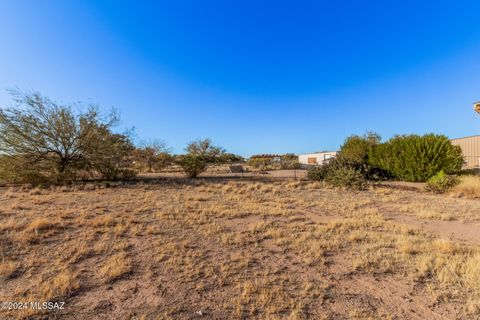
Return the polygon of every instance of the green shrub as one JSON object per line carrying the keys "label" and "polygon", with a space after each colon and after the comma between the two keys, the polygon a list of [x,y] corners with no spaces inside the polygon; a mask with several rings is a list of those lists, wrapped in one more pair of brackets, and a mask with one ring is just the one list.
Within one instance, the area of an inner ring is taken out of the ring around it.
{"label": "green shrub", "polygon": [[342,156],[337,156],[329,161],[329,162],[321,166],[311,168],[308,173],[308,177],[313,180],[319,181],[323,181],[332,186],[339,187],[346,187],[354,189],[363,189],[367,186],[366,173],[366,169],[362,163],[348,159]]}
{"label": "green shrub", "polygon": [[208,164],[204,157],[198,155],[190,154],[185,154],[187,155],[182,155],[178,157],[178,161],[177,162],[186,174],[188,178],[196,178],[198,175],[206,170]]}
{"label": "green shrub", "polygon": [[332,171],[327,177],[325,181],[331,185],[337,187],[346,187],[354,189],[364,189],[366,185],[366,180],[362,172],[353,167],[349,167],[345,166],[346,167],[340,167]]}
{"label": "green shrub", "polygon": [[327,164],[327,174],[324,180],[329,184],[336,187],[346,187],[356,189],[364,189],[367,183],[366,176],[366,172],[365,168],[363,164],[359,162],[344,158],[343,156],[338,156],[333,159]]}
{"label": "green shrub", "polygon": [[428,179],[426,186],[426,190],[429,191],[436,193],[443,193],[447,191],[453,187],[458,183],[458,179],[454,176],[447,175],[443,170],[442,170],[435,175]]}
{"label": "green shrub", "polygon": [[447,136],[441,135],[428,134],[423,136],[415,135],[396,136],[388,141],[377,146],[370,151],[369,156],[369,164],[384,170],[393,177],[405,181],[420,182],[424,182],[440,171],[444,171],[447,174],[453,173],[461,169],[463,158],[461,150],[458,146],[453,146]]}
{"label": "green shrub", "polygon": [[328,166],[326,163],[325,165],[317,166],[310,167],[307,173],[307,175],[308,179],[316,181],[324,181],[326,177],[328,170]]}
{"label": "green shrub", "polygon": [[347,138],[343,144],[340,148],[340,154],[347,159],[350,160],[362,163],[367,163],[369,154],[373,148],[375,148],[380,142],[380,137],[377,133],[369,132],[362,136],[354,135]]}

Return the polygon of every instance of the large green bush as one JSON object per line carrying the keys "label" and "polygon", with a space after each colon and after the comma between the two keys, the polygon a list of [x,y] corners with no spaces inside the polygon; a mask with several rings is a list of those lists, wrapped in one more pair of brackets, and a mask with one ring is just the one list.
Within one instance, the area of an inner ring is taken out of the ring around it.
{"label": "large green bush", "polygon": [[348,137],[340,148],[340,154],[346,159],[362,163],[368,163],[368,157],[370,152],[379,144],[381,139],[379,135],[373,132],[369,132],[362,136],[354,135]]}
{"label": "large green bush", "polygon": [[369,154],[369,164],[376,166],[384,170],[395,178],[406,181],[419,182],[424,182],[442,170],[447,174],[460,170],[463,162],[463,158],[461,150],[458,146],[453,146],[448,138],[443,135],[428,134],[423,136],[415,135],[407,135],[397,136],[384,143],[380,144],[373,148]]}

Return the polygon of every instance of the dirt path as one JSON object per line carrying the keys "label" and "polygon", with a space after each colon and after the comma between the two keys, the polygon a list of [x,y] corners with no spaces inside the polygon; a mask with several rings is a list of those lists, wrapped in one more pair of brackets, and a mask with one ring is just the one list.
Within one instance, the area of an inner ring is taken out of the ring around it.
{"label": "dirt path", "polygon": [[457,221],[429,220],[417,218],[403,213],[388,212],[384,215],[387,220],[392,220],[396,222],[402,223],[431,232],[443,238],[449,239],[453,241],[458,241],[469,244],[476,245],[480,245],[480,223],[465,223],[461,221]]}
{"label": "dirt path", "polygon": [[[480,223],[476,222],[464,222],[455,220],[449,221],[425,219],[422,219],[403,213],[387,211],[383,213],[385,218],[385,219],[404,224],[430,232],[442,238],[449,239],[453,241],[473,245],[480,245]],[[308,210],[303,213],[309,219],[316,223],[327,223],[333,221],[345,219],[345,217],[341,215],[327,215]]]}

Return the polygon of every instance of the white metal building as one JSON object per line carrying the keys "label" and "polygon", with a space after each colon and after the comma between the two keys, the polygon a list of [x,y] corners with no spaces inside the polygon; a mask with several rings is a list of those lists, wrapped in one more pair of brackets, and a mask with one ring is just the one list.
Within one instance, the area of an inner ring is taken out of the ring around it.
{"label": "white metal building", "polygon": [[335,157],[337,153],[337,151],[334,151],[330,152],[319,152],[308,154],[302,154],[298,156],[299,160],[298,158],[299,163],[307,165],[321,165],[325,162],[324,161],[329,159]]}

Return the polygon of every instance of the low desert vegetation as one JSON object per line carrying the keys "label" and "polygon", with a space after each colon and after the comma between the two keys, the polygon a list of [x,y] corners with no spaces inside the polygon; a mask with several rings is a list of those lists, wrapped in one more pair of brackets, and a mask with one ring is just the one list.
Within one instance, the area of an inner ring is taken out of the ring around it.
{"label": "low desert vegetation", "polygon": [[323,181],[335,187],[346,187],[354,189],[364,189],[367,185],[367,168],[360,162],[346,158],[346,157],[341,154],[332,159],[327,163],[321,166],[311,168],[308,173],[308,177],[312,180]]}
{"label": "low desert vegetation", "polygon": [[132,178],[139,172],[150,172],[159,171],[173,165],[179,166],[189,178],[195,178],[213,164],[226,164],[244,161],[242,157],[227,152],[222,148],[214,145],[210,139],[197,140],[187,145],[186,154],[172,155],[166,144],[160,140],[143,141],[135,145],[132,132],[118,133],[113,130],[120,120],[115,110],[103,115],[96,105],[68,104],[60,104],[38,93],[25,93],[13,89],[14,107],[0,108],[0,183],[26,183],[35,185],[62,184],[88,180],[123,180]]}
{"label": "low desert vegetation", "polygon": [[411,135],[397,136],[389,140],[374,147],[369,153],[369,163],[387,172],[394,178],[405,181],[418,182],[424,182],[432,177],[442,171],[446,174],[453,174],[460,170],[464,160],[460,147],[452,145],[449,139],[445,136],[441,135],[428,134],[423,136]]}
{"label": "low desert vegetation", "polygon": [[460,196],[463,196],[473,198],[480,198],[480,176],[461,176],[459,179],[458,183],[453,187],[453,192]]}
{"label": "low desert vegetation", "polygon": [[[37,93],[24,93],[16,90],[12,92],[16,106],[0,109],[0,181],[13,183],[29,183],[35,185],[72,183],[76,181],[96,179],[111,180],[132,178],[139,172],[149,172],[160,171],[168,167],[177,166],[189,178],[196,178],[213,165],[243,162],[243,158],[227,152],[209,139],[196,140],[188,144],[183,155],[172,155],[164,142],[157,140],[134,144],[131,133],[118,133],[113,130],[119,119],[114,111],[103,115],[95,105],[59,104]],[[321,180],[334,186],[362,189],[371,181],[390,179],[425,182],[431,179],[429,191],[444,192],[453,187],[453,183],[438,187],[440,180],[434,177],[441,173],[450,175],[460,170],[463,162],[461,151],[444,136],[430,134],[422,136],[413,135],[397,136],[382,143],[380,136],[374,133],[368,133],[363,136],[354,135],[347,138],[341,148],[339,156],[324,168],[313,168],[308,176],[315,180]],[[294,155],[286,154],[276,159],[269,157],[250,158],[248,164],[255,169],[262,171],[274,169],[298,169],[300,165]]]}
{"label": "low desert vegetation", "polygon": [[347,138],[341,148],[338,156],[325,165],[311,168],[308,176],[313,180],[323,181],[334,186],[361,188],[369,181],[388,180],[396,180],[410,182],[427,182],[427,190],[438,193],[444,193],[453,188],[458,180],[454,175],[462,169],[463,159],[462,152],[458,146],[453,146],[446,136],[429,134],[423,136],[413,135],[396,136],[382,144],[380,136],[374,133],[368,133],[363,136],[354,135]]}
{"label": "low desert vegetation", "polygon": [[111,257],[99,271],[101,276],[108,282],[113,281],[131,272],[132,270],[132,264],[131,260],[125,252],[121,252]]}
{"label": "low desert vegetation", "polygon": [[99,177],[107,179],[124,178],[132,174],[128,168],[133,146],[130,139],[127,135],[114,133],[111,128],[118,122],[118,117],[114,111],[107,115],[102,115],[96,106],[67,105],[59,104],[37,93],[30,94],[17,91],[12,91],[16,106],[9,108],[0,108],[0,179],[7,181],[21,183],[57,183],[89,177]]}
{"label": "low desert vegetation", "polygon": [[208,162],[202,157],[197,155],[188,154],[179,156],[178,163],[180,167],[181,167],[188,178],[195,178],[199,176],[203,172],[207,169]]}
{"label": "low desert vegetation", "polygon": [[53,301],[57,299],[71,295],[75,290],[79,289],[79,283],[77,279],[77,275],[72,272],[68,270],[64,270],[53,276],[51,280],[47,280],[43,285],[43,292],[41,292],[41,296],[48,301]]}
{"label": "low desert vegetation", "polygon": [[[480,203],[476,200],[376,186],[361,191],[326,188],[314,182],[265,179],[259,180],[199,180],[175,179],[114,186],[74,189],[64,192],[59,188],[44,188],[40,194],[27,189],[0,189],[0,249],[2,253],[0,268],[0,299],[7,301],[66,301],[66,310],[2,310],[1,318],[65,318],[79,310],[86,317],[165,319],[186,319],[203,316],[210,318],[253,319],[423,318],[474,319],[480,315],[480,240],[475,235],[465,238],[461,229],[456,237],[427,223],[433,218],[421,218],[416,214],[422,210],[455,217],[444,222],[456,224],[455,218],[480,222]],[[404,216],[420,220],[404,220]]]}
{"label": "low desert vegetation", "polygon": [[363,189],[367,187],[368,182],[386,179],[389,174],[379,168],[370,164],[370,153],[376,148],[380,142],[380,135],[370,132],[363,136],[353,135],[347,138],[341,147],[338,155],[334,158],[330,160],[324,165],[310,168],[308,176],[311,180],[322,181],[334,187],[346,187],[356,189]]}
{"label": "low desert vegetation", "polygon": [[207,169],[208,165],[221,163],[225,161],[225,150],[220,147],[214,145],[210,139],[196,140],[188,144],[185,150],[187,153],[177,157],[177,164],[181,167],[188,178],[195,178]]}
{"label": "low desert vegetation", "polygon": [[158,140],[153,140],[151,141],[142,141],[139,146],[135,149],[134,153],[134,157],[136,164],[135,168],[139,171],[144,172],[153,172],[160,171],[168,166],[173,162],[173,156],[169,153],[169,149],[165,142]]}
{"label": "low desert vegetation", "polygon": [[436,174],[428,179],[426,185],[426,189],[433,192],[438,193],[444,193],[453,188],[459,182],[457,177],[448,175],[442,170]]}

